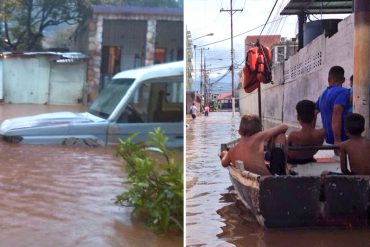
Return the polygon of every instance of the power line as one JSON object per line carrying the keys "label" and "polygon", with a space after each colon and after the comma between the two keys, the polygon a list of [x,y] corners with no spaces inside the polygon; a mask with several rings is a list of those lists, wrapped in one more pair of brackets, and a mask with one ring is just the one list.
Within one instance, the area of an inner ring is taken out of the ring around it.
{"label": "power line", "polygon": [[286,21],[286,16],[284,19],[280,30],[279,33],[281,33]]}
{"label": "power line", "polygon": [[[260,25],[256,27],[244,32],[233,36],[234,38],[245,34],[251,32],[260,28],[264,26],[266,24],[261,24],[263,25]],[[226,41],[232,39],[230,38],[227,38],[217,41],[209,43],[204,45],[198,46],[199,48],[212,45]],[[276,21],[278,21],[284,18],[285,17],[282,17],[278,19],[270,22],[268,24],[272,23]]]}
{"label": "power line", "polygon": [[[281,18],[278,22],[275,22],[272,26],[271,24],[268,30],[267,35],[278,33],[277,32],[281,23],[281,19],[282,20]],[[284,1],[281,1],[281,2],[278,9],[275,12],[273,20],[279,19],[278,18],[279,14],[281,11],[283,7],[284,3]]]}
{"label": "power line", "polygon": [[270,13],[266,22],[261,31],[260,35],[260,37],[262,33],[269,20],[274,9],[276,5],[279,0],[276,0],[276,1]]}
{"label": "power line", "polygon": [[210,84],[210,85],[214,85],[218,83],[219,82],[228,75],[231,71],[229,69],[227,72],[215,81],[211,83]]}

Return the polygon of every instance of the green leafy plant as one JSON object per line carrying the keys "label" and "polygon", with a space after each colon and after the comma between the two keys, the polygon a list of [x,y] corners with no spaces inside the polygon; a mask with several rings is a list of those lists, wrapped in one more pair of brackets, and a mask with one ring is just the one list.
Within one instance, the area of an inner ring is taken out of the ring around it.
{"label": "green leafy plant", "polygon": [[[117,154],[121,156],[125,162],[124,167],[128,175],[127,181],[125,183],[129,184],[129,190],[117,196],[116,203],[125,206],[133,206],[133,215],[142,218],[150,228],[158,232],[164,232],[174,230],[183,230],[183,165],[182,161],[175,158],[175,153],[167,149],[166,145],[168,139],[159,127],[148,134],[152,140],[144,143],[133,141],[137,134],[134,134],[125,140],[120,140],[120,145],[117,149]],[[157,150],[159,155],[153,155],[152,150]]]}

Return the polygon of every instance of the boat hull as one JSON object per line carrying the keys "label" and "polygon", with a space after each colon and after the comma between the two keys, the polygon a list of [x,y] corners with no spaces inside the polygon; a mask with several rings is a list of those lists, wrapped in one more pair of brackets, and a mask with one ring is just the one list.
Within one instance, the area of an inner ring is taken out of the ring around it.
{"label": "boat hull", "polygon": [[263,226],[267,228],[310,227],[325,226],[348,227],[367,227],[369,219],[369,176],[353,176],[335,175],[322,177],[318,176],[259,176],[250,172],[242,171],[234,167],[229,167],[230,178],[239,197],[244,204],[255,215],[258,222]]}

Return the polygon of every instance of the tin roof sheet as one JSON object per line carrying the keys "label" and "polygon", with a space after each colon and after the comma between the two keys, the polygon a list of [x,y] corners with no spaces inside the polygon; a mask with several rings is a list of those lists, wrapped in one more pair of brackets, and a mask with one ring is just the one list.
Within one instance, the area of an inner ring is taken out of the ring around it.
{"label": "tin roof sheet", "polygon": [[296,15],[301,13],[314,14],[345,14],[353,12],[353,5],[352,0],[290,0],[290,2],[288,3],[280,14],[281,15]]}
{"label": "tin roof sheet", "polygon": [[93,7],[94,13],[100,14],[98,13],[105,14],[103,13],[130,14],[139,14],[158,15],[170,15],[183,16],[183,8],[177,8],[155,7],[151,7],[129,6],[118,6],[100,5],[96,5]]}

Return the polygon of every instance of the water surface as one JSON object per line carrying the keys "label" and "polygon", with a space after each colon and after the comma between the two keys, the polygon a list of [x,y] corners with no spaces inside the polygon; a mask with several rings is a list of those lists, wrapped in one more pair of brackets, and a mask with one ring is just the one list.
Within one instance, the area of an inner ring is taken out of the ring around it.
{"label": "water surface", "polygon": [[[158,247],[163,246],[182,246],[182,235],[157,235],[152,232],[141,222],[131,217],[131,208],[121,207],[114,203],[115,197],[127,189],[122,183],[126,176],[121,167],[122,161],[115,156],[113,148],[92,148],[34,145],[11,144],[0,140],[0,230],[0,246],[30,247],[63,246],[138,246]],[[1,122],[4,118],[56,111],[70,111],[81,112],[85,110],[82,106],[13,105],[5,105],[0,105],[0,116]]]}
{"label": "water surface", "polygon": [[209,117],[200,117],[194,120],[188,119],[189,127],[187,127],[186,148],[187,192],[186,219],[186,246],[233,246],[268,247],[285,247],[289,246],[300,247],[337,247],[360,246],[370,246],[370,231],[366,229],[294,229],[266,230],[259,226],[251,213],[244,208],[242,203],[238,201],[232,188],[227,169],[222,167],[218,155],[221,143],[226,143],[237,138],[240,118],[238,114],[233,118],[231,112],[211,112]]}

